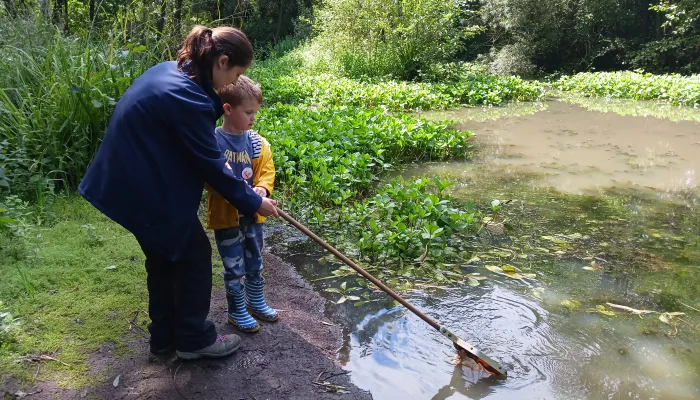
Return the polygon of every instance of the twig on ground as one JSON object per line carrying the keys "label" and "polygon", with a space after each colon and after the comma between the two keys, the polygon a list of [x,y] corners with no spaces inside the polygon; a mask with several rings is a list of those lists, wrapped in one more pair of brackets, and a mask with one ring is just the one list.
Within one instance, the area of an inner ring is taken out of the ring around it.
{"label": "twig on ground", "polygon": [[36,373],[35,374],[32,380],[32,386],[36,381],[40,372],[41,366],[41,364],[38,364]]}
{"label": "twig on ground", "polygon": [[177,392],[183,399],[188,400],[187,397],[186,397],[182,394],[177,386],[176,379],[177,374],[180,368],[183,364],[183,362],[180,362],[180,364],[176,369],[172,379],[173,381],[173,385],[175,388],[175,389]]}
{"label": "twig on ground", "polygon": [[317,382],[320,381],[321,377],[327,372],[327,369],[324,369],[317,377],[315,381],[313,382]]}
{"label": "twig on ground", "polygon": [[346,388],[342,386],[336,385],[334,385],[328,382],[324,381],[325,382],[320,382],[314,381],[313,384],[323,387],[328,392],[332,392],[344,394],[349,394],[350,392],[346,390]]}
{"label": "twig on ground", "polygon": [[328,326],[334,326],[334,324],[323,321],[321,321],[322,324]]}
{"label": "twig on ground", "polygon": [[15,362],[38,362],[43,360],[52,361],[58,362],[65,366],[69,366],[70,365],[66,363],[61,361],[60,360],[50,356],[43,354],[39,355],[30,354],[26,356],[19,359],[15,360]]}

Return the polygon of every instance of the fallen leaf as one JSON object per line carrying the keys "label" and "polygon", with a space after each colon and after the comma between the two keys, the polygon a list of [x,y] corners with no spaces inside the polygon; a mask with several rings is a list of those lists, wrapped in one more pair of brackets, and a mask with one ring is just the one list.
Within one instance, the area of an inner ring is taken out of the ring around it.
{"label": "fallen leaf", "polygon": [[340,304],[344,303],[347,299],[347,297],[343,296],[336,302],[336,304]]}
{"label": "fallen leaf", "polygon": [[504,272],[504,274],[511,278],[516,279],[522,279],[523,277],[522,275],[516,272]]}
{"label": "fallen leaf", "polygon": [[469,285],[474,287],[475,286],[479,286],[479,281],[477,279],[470,277],[468,279],[468,283]]}
{"label": "fallen leaf", "polygon": [[487,265],[484,267],[490,271],[497,273],[503,273],[503,271],[500,267],[492,265]]}
{"label": "fallen leaf", "polygon": [[113,265],[111,266],[105,267],[104,269],[109,271],[112,270],[116,270],[117,268],[117,267]]}
{"label": "fallen leaf", "polygon": [[534,279],[536,278],[536,274],[532,273],[526,273],[522,274],[523,276],[524,277],[530,279]]}
{"label": "fallen leaf", "polygon": [[119,375],[114,379],[113,383],[113,387],[115,387],[115,388],[119,385],[120,381],[120,375]]}

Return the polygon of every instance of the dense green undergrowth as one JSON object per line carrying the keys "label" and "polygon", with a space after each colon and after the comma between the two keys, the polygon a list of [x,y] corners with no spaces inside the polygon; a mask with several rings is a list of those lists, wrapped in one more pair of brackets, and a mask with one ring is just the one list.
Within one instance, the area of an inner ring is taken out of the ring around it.
{"label": "dense green undergrowth", "polygon": [[581,73],[571,76],[565,76],[556,81],[554,85],[557,89],[587,96],[621,98],[627,98],[637,100],[663,100],[676,105],[682,105],[696,107],[700,105],[700,75],[683,76],[678,74],[664,75],[657,75],[645,73],[625,71],[623,72],[597,72]]}
{"label": "dense green undergrowth", "polygon": [[391,114],[381,108],[358,109],[347,107],[327,107],[315,109],[304,107],[280,104],[261,110],[256,128],[269,138],[273,146],[278,182],[284,198],[288,200],[288,204],[311,204],[323,208],[343,205],[347,201],[365,197],[372,192],[374,185],[384,173],[402,163],[467,157],[470,146],[468,139],[473,133],[449,129],[445,123],[430,122],[420,117],[404,114]]}

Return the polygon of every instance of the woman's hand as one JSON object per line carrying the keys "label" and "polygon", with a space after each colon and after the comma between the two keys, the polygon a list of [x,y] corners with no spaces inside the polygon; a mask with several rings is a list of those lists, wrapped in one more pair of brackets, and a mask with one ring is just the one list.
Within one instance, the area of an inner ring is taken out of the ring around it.
{"label": "woman's hand", "polygon": [[265,188],[255,186],[257,187],[253,187],[253,191],[257,194],[264,198],[267,197],[267,191]]}
{"label": "woman's hand", "polygon": [[264,217],[271,217],[269,216],[279,217],[276,205],[277,205],[277,201],[270,199],[266,197],[262,197],[262,202],[257,212],[260,215]]}

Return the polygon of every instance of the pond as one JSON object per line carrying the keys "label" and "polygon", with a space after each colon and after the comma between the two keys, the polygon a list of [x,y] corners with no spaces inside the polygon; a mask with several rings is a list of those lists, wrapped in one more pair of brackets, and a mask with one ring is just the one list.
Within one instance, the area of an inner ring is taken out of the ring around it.
{"label": "pond", "polygon": [[[454,180],[450,195],[465,201],[488,205],[494,198],[508,203],[501,216],[511,230],[495,229],[481,237],[475,257],[462,267],[466,273],[479,273],[487,278],[477,286],[447,284],[423,285],[401,292],[407,299],[503,365],[509,372],[508,380],[474,379],[468,371],[449,362],[454,353],[450,343],[413,314],[382,296],[358,307],[349,302],[337,305],[329,301],[328,313],[349,328],[340,359],[358,386],[371,391],[375,399],[700,399],[700,210],[697,172],[700,168],[700,111],[645,102],[569,98],[510,105],[499,108],[479,108],[428,114],[428,118],[454,121],[456,126],[478,134],[474,161],[413,165],[400,172],[404,177],[441,176]],[[337,267],[327,262],[321,249],[293,232],[279,227],[272,235],[272,251],[285,255],[309,281],[326,277]],[[516,279],[485,269],[492,262],[515,265],[533,279]],[[316,288],[338,287],[342,281],[324,279],[315,281]],[[323,292],[333,302],[339,295]],[[616,306],[632,307],[637,315]]]}

